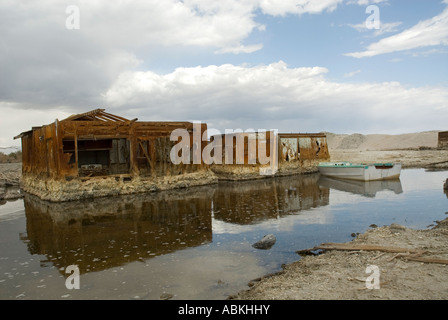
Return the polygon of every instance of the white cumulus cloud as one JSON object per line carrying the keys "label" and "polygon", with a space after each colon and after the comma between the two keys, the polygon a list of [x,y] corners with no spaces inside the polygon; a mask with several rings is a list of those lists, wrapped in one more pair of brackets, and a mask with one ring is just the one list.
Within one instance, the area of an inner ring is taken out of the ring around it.
{"label": "white cumulus cloud", "polygon": [[[110,89],[104,93],[105,104],[111,106],[115,110],[128,110],[141,119],[152,120],[169,119],[173,120],[186,119],[202,120],[218,130],[240,128],[277,129],[281,131],[319,131],[323,130],[343,132],[350,130],[377,132],[384,131],[392,127],[399,132],[409,132],[444,126],[444,114],[448,108],[448,93],[445,88],[433,87],[408,88],[396,82],[354,84],[329,80],[326,75],[330,71],[321,67],[299,68],[289,68],[286,63],[280,61],[269,65],[239,66],[229,64],[190,68],[179,68],[171,73],[159,74],[151,71],[141,72],[127,72],[120,75]],[[350,122],[350,128],[343,127]]]}
{"label": "white cumulus cloud", "polygon": [[392,36],[384,38],[377,42],[370,44],[365,51],[348,53],[345,55],[357,58],[370,57],[382,54],[413,49],[423,47],[442,45],[448,45],[448,7],[442,13],[432,18],[420,22],[414,26],[402,32]]}

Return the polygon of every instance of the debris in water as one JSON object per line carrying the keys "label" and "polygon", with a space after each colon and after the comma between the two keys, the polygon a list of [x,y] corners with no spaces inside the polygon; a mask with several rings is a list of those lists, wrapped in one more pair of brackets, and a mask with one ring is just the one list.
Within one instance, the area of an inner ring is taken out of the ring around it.
{"label": "debris in water", "polygon": [[269,235],[266,235],[259,241],[253,244],[252,247],[256,248],[257,249],[269,249],[274,245],[276,241],[276,237],[272,234],[267,234]]}

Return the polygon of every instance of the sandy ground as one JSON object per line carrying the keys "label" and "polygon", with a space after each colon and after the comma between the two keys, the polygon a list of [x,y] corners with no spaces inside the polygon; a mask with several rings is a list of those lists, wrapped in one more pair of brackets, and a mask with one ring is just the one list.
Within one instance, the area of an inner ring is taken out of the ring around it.
{"label": "sandy ground", "polygon": [[438,146],[438,131],[428,131],[424,132],[412,133],[394,135],[382,134],[370,134],[366,135],[358,134],[342,134],[326,133],[328,143],[331,149],[347,149],[370,150],[395,150],[412,148],[417,149],[422,147],[435,148]]}
{"label": "sandy ground", "polygon": [[[292,300],[425,300],[448,300],[448,218],[430,230],[412,230],[396,224],[372,229],[354,239],[349,244],[356,247],[348,251],[336,250],[327,250],[318,255],[305,255],[297,262],[285,266],[283,271],[250,283],[251,288],[229,298],[232,299],[257,300],[265,299]],[[363,245],[376,246],[374,251],[360,250],[356,245]],[[403,253],[391,252],[385,250],[403,248]]]}
{"label": "sandy ground", "polygon": [[23,195],[20,189],[20,180],[22,165],[21,163],[0,163],[0,204],[7,200],[11,200],[23,197]]}
{"label": "sandy ground", "polygon": [[404,168],[448,168],[448,149],[437,149],[438,141],[438,131],[426,131],[428,132],[413,133],[396,135],[374,134],[367,135],[355,134],[350,135],[327,133],[327,140],[331,157],[331,161],[347,161],[367,163],[378,162],[401,162]]}
{"label": "sandy ground", "polygon": [[391,150],[360,150],[352,149],[348,150],[334,149],[330,151],[331,161],[349,161],[361,163],[392,162],[401,162],[403,168],[417,168],[440,169],[444,169],[448,168],[448,150],[428,149],[413,149]]}

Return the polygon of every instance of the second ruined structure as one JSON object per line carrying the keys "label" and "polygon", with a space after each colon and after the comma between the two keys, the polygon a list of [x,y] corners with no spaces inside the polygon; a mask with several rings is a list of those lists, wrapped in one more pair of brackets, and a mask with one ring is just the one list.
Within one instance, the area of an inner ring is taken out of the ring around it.
{"label": "second ruined structure", "polygon": [[331,160],[330,159],[327,142],[326,135],[322,133],[276,133],[272,131],[265,132],[243,133],[228,134],[220,136],[219,145],[222,150],[222,159],[221,164],[211,166],[211,170],[217,174],[220,180],[244,180],[261,178],[272,175],[281,176],[317,172],[317,163]]}

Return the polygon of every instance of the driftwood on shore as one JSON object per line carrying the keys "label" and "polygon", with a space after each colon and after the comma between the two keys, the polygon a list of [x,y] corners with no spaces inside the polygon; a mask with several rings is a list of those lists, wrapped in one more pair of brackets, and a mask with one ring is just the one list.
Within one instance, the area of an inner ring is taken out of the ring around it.
{"label": "driftwood on shore", "polygon": [[388,246],[370,245],[357,244],[335,243],[325,243],[318,246],[316,246],[310,249],[300,250],[296,252],[300,255],[316,255],[315,251],[321,250],[326,251],[336,250],[345,251],[378,251],[386,253],[398,253],[392,258],[402,258],[406,260],[416,261],[421,262],[427,263],[448,264],[448,259],[444,259],[425,257],[420,256],[429,251],[410,248],[392,247]]}
{"label": "driftwood on shore", "polygon": [[352,244],[336,243],[324,243],[320,245],[310,249],[300,250],[296,252],[300,255],[314,254],[313,251],[322,250],[326,251],[327,250],[334,250],[355,251],[379,251],[393,253],[413,253],[415,254],[424,253],[425,251],[414,249],[396,247],[392,247],[373,245]]}
{"label": "driftwood on shore", "polygon": [[18,175],[12,174],[8,175],[4,173],[0,172],[0,183],[6,185],[19,185],[20,181]]}
{"label": "driftwood on shore", "polygon": [[425,165],[424,167],[428,167],[440,164],[443,164],[448,162],[448,160],[443,160],[445,161],[442,161],[431,163]]}

